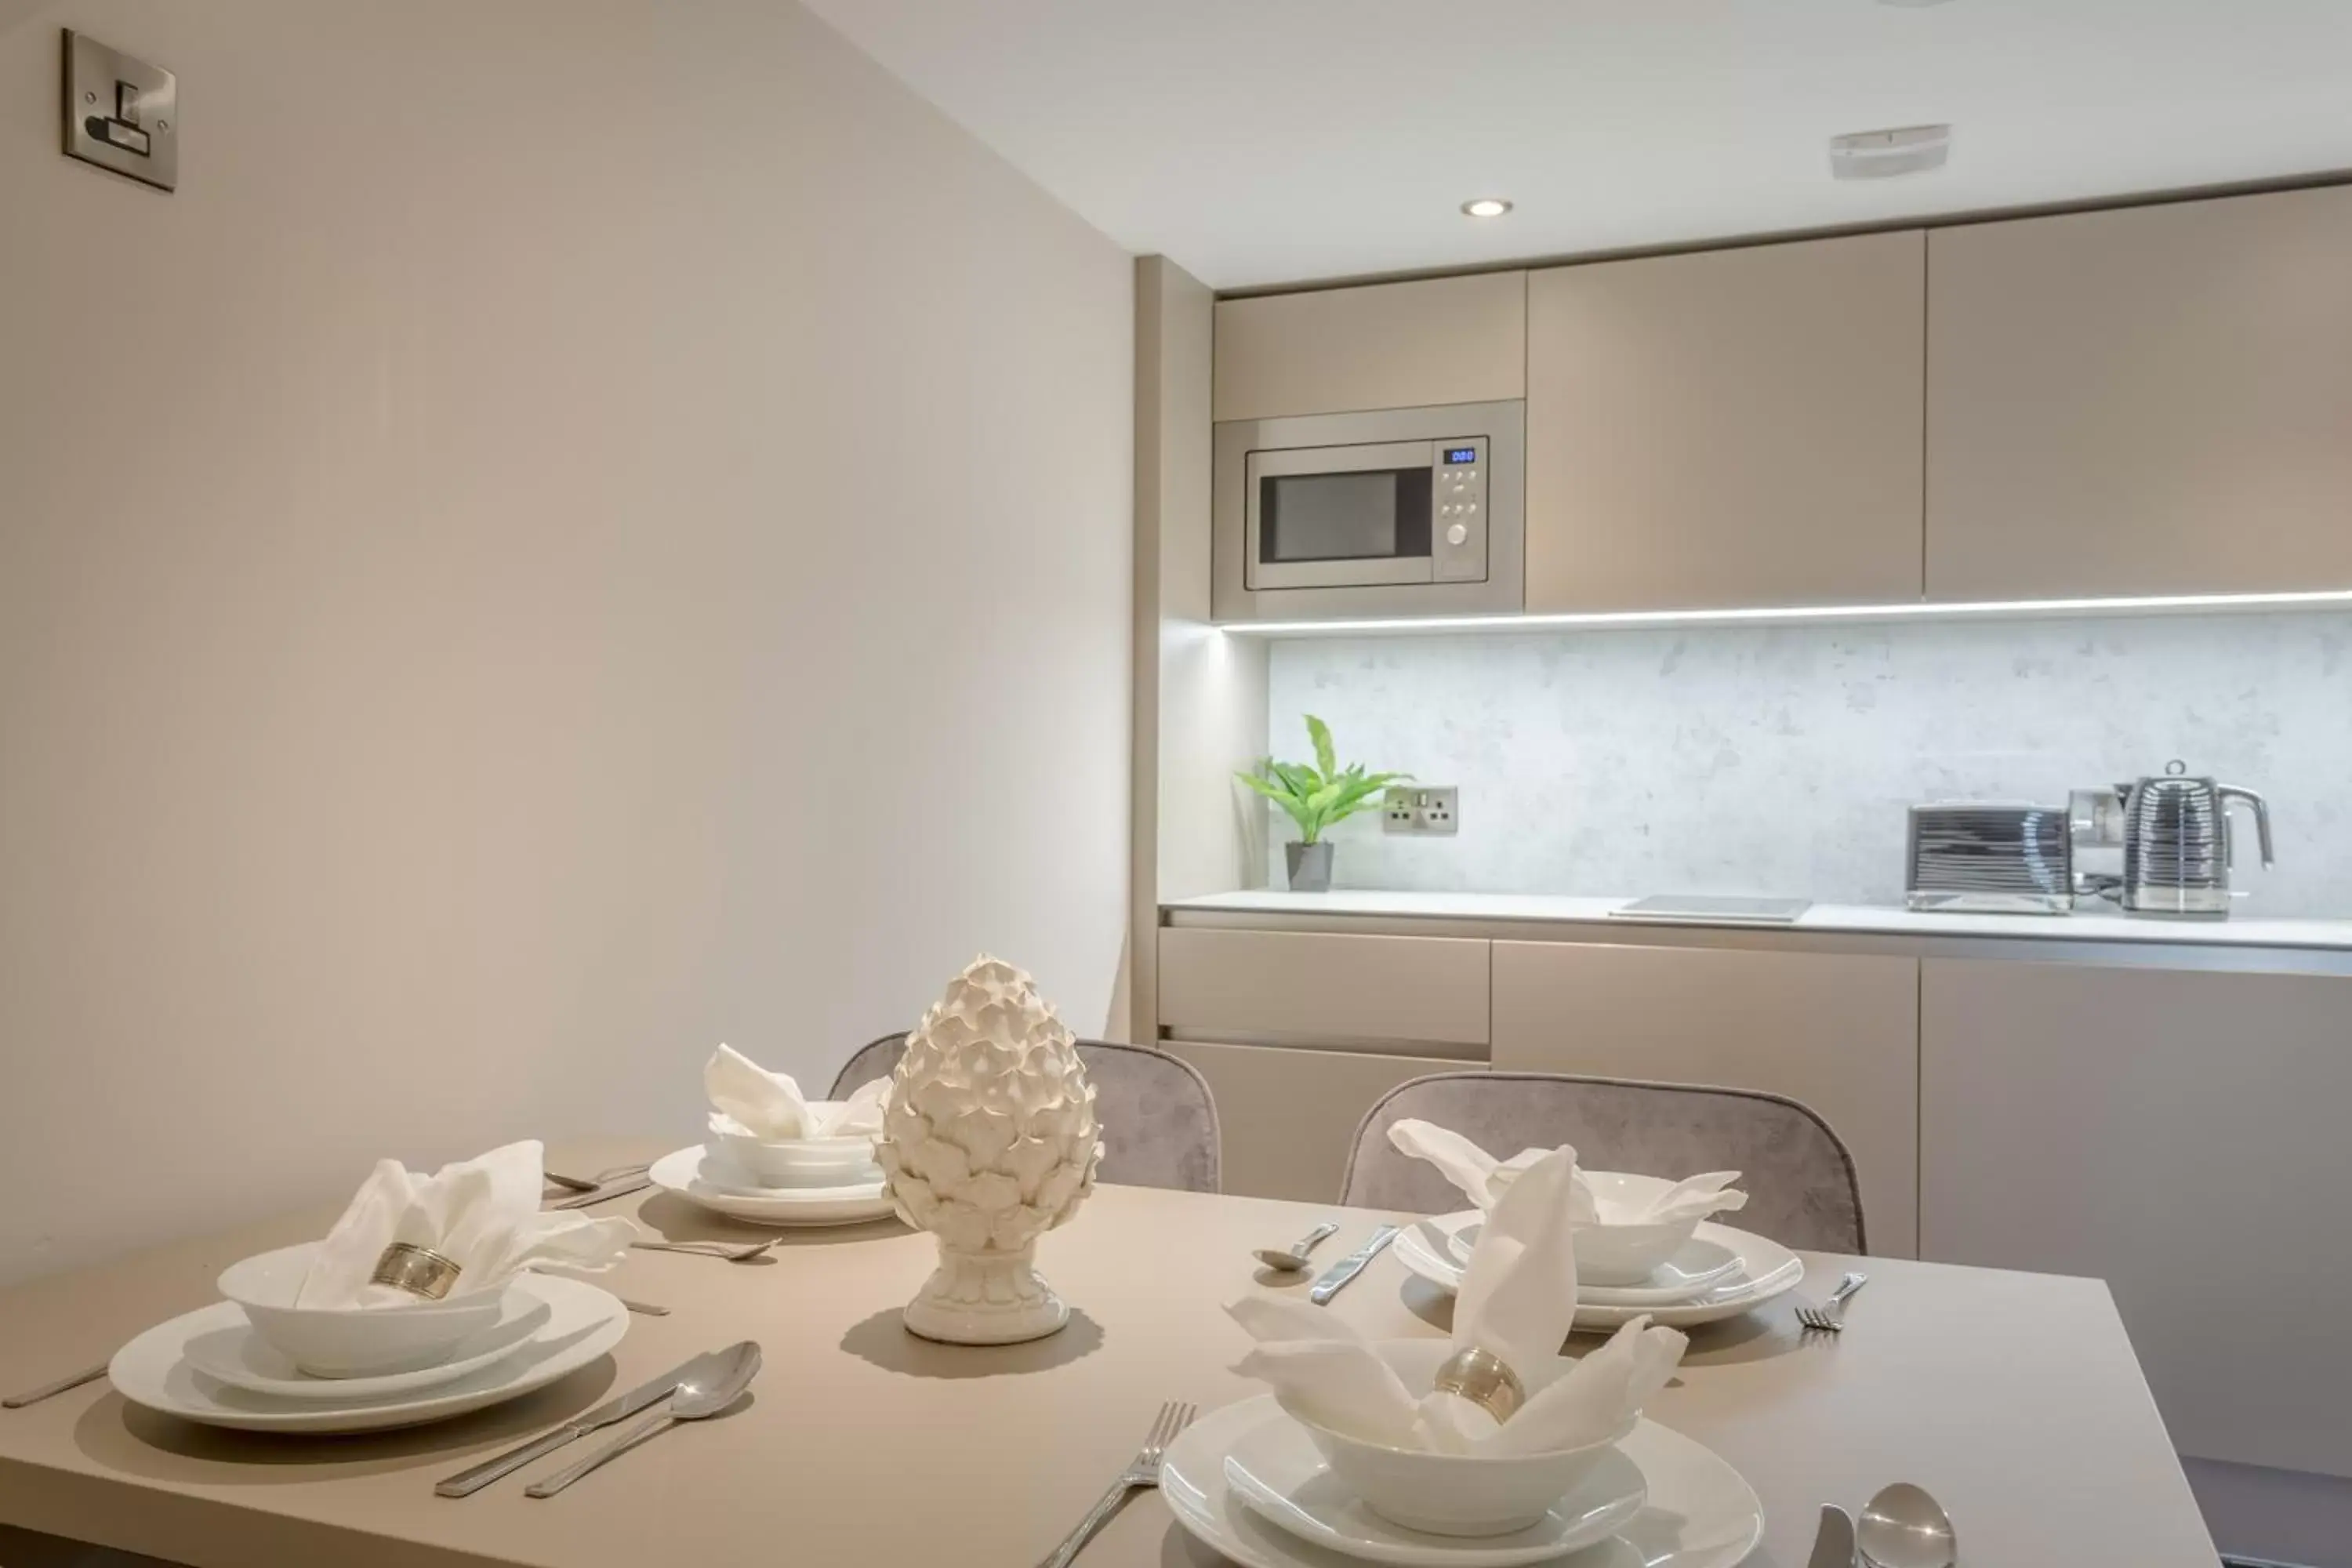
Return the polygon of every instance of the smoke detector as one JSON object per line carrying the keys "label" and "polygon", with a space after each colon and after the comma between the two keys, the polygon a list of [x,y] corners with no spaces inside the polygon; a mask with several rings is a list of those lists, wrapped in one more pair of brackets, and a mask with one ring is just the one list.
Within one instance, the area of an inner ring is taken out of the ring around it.
{"label": "smoke detector", "polygon": [[1944,166],[1948,158],[1952,128],[1948,124],[1928,124],[1832,136],[1828,146],[1832,176],[1842,180],[1878,178],[1926,171]]}

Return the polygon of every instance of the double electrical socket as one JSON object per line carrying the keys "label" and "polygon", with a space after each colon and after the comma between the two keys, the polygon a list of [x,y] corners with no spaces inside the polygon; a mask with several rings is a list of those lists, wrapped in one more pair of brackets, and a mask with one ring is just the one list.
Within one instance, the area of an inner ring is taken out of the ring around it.
{"label": "double electrical socket", "polygon": [[1391,786],[1385,791],[1382,817],[1384,833],[1394,835],[1454,835],[1459,831],[1459,791],[1457,786],[1400,784]]}

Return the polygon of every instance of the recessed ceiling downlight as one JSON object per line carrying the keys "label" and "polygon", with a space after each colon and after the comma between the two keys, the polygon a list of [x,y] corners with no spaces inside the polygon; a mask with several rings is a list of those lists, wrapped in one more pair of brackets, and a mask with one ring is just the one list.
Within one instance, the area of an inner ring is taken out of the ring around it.
{"label": "recessed ceiling downlight", "polygon": [[1497,197],[1483,197],[1464,202],[1460,210],[1466,216],[1475,218],[1493,218],[1504,216],[1512,210],[1513,205],[1510,201]]}
{"label": "recessed ceiling downlight", "polygon": [[1930,170],[1943,166],[1948,159],[1952,127],[1948,124],[1929,124],[1838,135],[1830,140],[1830,162],[1833,177],[1843,180],[1880,178]]}

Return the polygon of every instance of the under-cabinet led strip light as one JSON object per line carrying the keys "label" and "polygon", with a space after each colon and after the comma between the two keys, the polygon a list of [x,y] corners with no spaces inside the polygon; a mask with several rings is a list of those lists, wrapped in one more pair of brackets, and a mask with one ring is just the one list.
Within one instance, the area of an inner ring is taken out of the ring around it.
{"label": "under-cabinet led strip light", "polygon": [[1737,608],[1518,615],[1511,614],[1223,623],[1220,629],[1236,636],[1279,637],[1421,632],[1509,632],[1570,628],[1598,628],[1773,623],[2045,616],[2067,615],[2177,611],[2211,611],[2352,605],[2352,589],[2325,591],[1950,603],[1920,601],[1885,605]]}

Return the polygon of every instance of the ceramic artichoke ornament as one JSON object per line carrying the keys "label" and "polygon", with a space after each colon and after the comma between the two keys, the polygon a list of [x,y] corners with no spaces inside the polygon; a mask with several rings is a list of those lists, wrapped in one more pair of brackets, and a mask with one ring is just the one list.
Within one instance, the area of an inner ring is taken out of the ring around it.
{"label": "ceramic artichoke ornament", "polygon": [[922,1337],[955,1343],[1003,1343],[1039,1338],[1065,1326],[1070,1310],[1035,1271],[1036,1238],[1068,1220],[1092,1188],[1100,1153],[1092,1087],[1070,1031],[1038,994],[1029,974],[985,955],[966,967],[910,1036],[887,1094],[877,1152],[900,1217],[938,1238],[940,1264],[904,1314],[905,1326]]}

